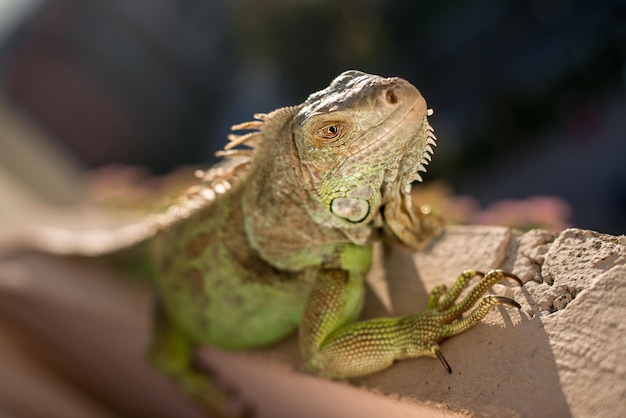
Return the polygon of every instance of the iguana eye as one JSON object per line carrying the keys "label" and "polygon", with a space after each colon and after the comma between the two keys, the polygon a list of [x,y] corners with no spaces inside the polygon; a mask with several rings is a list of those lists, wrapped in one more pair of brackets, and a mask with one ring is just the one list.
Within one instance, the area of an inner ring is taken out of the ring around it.
{"label": "iguana eye", "polygon": [[341,131],[341,128],[339,124],[330,124],[318,130],[318,134],[320,138],[327,140],[329,140],[334,139],[338,137]]}

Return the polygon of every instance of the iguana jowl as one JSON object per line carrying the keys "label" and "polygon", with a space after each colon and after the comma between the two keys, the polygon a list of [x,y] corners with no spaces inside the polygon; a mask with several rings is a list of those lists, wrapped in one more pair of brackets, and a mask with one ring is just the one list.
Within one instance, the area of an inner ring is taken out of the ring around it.
{"label": "iguana jowl", "polygon": [[[303,104],[254,116],[257,120],[234,126],[234,131],[250,130],[242,135],[230,135],[231,142],[220,152],[231,164],[199,174],[202,180],[165,213],[157,215],[137,229],[137,237],[154,237],[157,287],[164,308],[156,330],[153,357],[157,365],[179,381],[184,389],[210,408],[222,397],[205,378],[191,367],[192,348],[199,343],[238,350],[275,343],[298,329],[299,343],[304,362],[313,373],[333,378],[358,376],[384,369],[399,359],[423,356],[438,357],[450,372],[437,343],[476,325],[491,308],[501,303],[519,308],[514,300],[496,296],[485,296],[474,311],[461,318],[493,284],[507,276],[519,282],[515,276],[496,269],[485,274],[470,270],[463,272],[450,291],[441,286],[432,291],[426,311],[405,317],[357,321],[364,299],[364,279],[370,268],[373,242],[380,239],[395,242],[416,250],[440,230],[439,220],[423,208],[412,206],[410,187],[429,160],[436,139],[426,117],[431,113],[418,90],[402,78],[386,78],[349,70],[339,75],[327,88],[310,95]],[[463,300],[455,302],[474,276],[483,277]],[[96,253],[111,250],[103,247],[81,252]]]}

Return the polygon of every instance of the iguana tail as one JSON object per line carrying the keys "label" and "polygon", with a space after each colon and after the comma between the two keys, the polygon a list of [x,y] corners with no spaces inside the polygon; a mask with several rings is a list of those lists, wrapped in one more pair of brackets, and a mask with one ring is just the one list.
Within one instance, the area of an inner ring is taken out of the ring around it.
{"label": "iguana tail", "polygon": [[37,252],[59,256],[90,257],[104,257],[130,273],[145,278],[153,279],[154,273],[151,260],[152,242],[159,229],[149,218],[136,222],[112,222],[111,216],[107,217],[106,227],[99,225],[96,229],[84,225],[83,215],[77,210],[72,215],[75,225],[71,226],[70,220],[66,213],[63,221],[57,226],[37,224],[35,219],[30,223],[19,222],[11,223],[4,221],[0,227],[0,257],[25,252]]}

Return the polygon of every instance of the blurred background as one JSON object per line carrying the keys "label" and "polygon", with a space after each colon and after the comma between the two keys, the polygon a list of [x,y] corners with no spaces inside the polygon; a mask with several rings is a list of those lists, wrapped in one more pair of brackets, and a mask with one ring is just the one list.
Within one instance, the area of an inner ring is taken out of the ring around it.
{"label": "blurred background", "polygon": [[[30,207],[75,204],[98,194],[126,201],[156,175],[175,173],[179,166],[206,166],[215,162],[214,151],[224,146],[230,125],[251,119],[252,114],[302,102],[312,92],[325,87],[339,72],[350,69],[406,78],[420,89],[435,113],[430,119],[440,141],[419,196],[454,222],[509,225],[527,228],[539,225],[556,231],[570,225],[615,234],[626,233],[626,7],[623,1],[574,0],[477,1],[349,0],[0,0],[0,236],[16,224],[37,221],[41,213],[27,211]],[[151,293],[131,280],[101,278],[107,268],[30,256],[0,262],[0,416],[38,417],[199,416],[165,381],[147,368],[142,359],[148,336]],[[78,211],[64,213],[75,224]]]}
{"label": "blurred background", "polygon": [[[425,180],[445,180],[438,186],[446,196],[471,196],[470,208],[525,213],[537,211],[558,218],[556,227],[570,225],[617,234],[626,232],[626,94],[626,9],[623,2],[590,0],[437,2],[364,0],[133,0],[0,0],[0,190],[5,200],[23,190],[59,204],[71,201],[85,169],[117,164],[147,167],[153,173],[165,173],[182,164],[213,164],[213,152],[223,146],[230,125],[250,119],[252,114],[302,102],[312,92],[324,87],[341,71],[352,68],[383,75],[405,77],[419,88],[436,114],[430,119],[440,141]],[[506,223],[486,215],[487,220],[475,217],[464,221]]]}

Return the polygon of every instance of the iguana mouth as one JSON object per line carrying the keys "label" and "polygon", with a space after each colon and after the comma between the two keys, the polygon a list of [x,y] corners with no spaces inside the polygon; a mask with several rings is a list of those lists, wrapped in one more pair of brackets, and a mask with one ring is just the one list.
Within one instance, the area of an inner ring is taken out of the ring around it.
{"label": "iguana mouth", "polygon": [[[382,205],[396,193],[388,193],[390,189],[399,188],[400,193],[406,195],[410,194],[411,186],[414,181],[423,181],[420,172],[426,172],[426,167],[430,161],[436,139],[433,129],[425,116],[420,125],[420,129],[410,135],[401,148],[401,153],[396,163],[386,167],[383,180],[379,190]],[[372,211],[372,199],[376,194],[368,187],[356,187],[346,192],[346,197],[338,197],[333,199],[330,204],[330,209],[333,214],[352,223],[359,223],[365,221]],[[354,151],[357,146],[352,147],[348,158],[342,164],[350,164],[351,158],[361,158],[365,155],[379,155],[387,152],[389,139],[397,136],[397,128],[403,125],[411,114],[416,111],[420,99],[418,98],[407,112],[389,129],[381,136]],[[432,109],[428,109],[427,115],[432,115]],[[364,195],[365,190],[369,191]]]}
{"label": "iguana mouth", "polygon": [[[363,187],[357,185],[346,193],[346,197],[334,199],[331,203],[331,211],[336,215],[354,223],[365,221],[372,212],[373,207],[384,205],[389,200],[410,194],[412,183],[416,181],[423,181],[420,172],[425,172],[434,152],[433,147],[437,145],[434,130],[429,123],[427,117],[433,114],[433,109],[428,109],[422,120],[418,122],[408,119],[413,115],[419,115],[419,106],[422,101],[419,97],[405,114],[390,128],[379,127],[384,130],[384,134],[362,146],[355,151],[356,146],[350,150],[350,157],[341,164],[350,166],[350,160],[357,158],[364,160],[382,160],[386,162],[379,184],[373,181],[368,185],[373,189],[369,196],[353,196],[355,190]],[[418,124],[419,128],[413,131],[407,130]],[[396,157],[388,156],[393,153]]]}
{"label": "iguana mouth", "polygon": [[[380,151],[386,151],[382,149],[386,144],[388,138],[393,138],[398,130],[398,128],[402,126],[413,113],[418,114],[417,109],[423,100],[421,96],[416,99],[408,110],[400,117],[398,121],[388,128],[385,128],[386,121],[381,122],[378,126],[373,126],[373,130],[380,129],[384,131],[383,135],[374,138],[374,140],[368,141],[365,146],[360,146],[360,143],[355,143],[348,151],[350,157],[357,155],[361,155],[371,148],[375,149],[369,154],[376,154]],[[411,140],[406,141],[406,147],[410,146]],[[416,139],[419,135],[419,134],[411,139]],[[381,147],[381,149],[376,149],[377,145]],[[367,136],[362,139],[366,140]],[[428,126],[430,125],[425,121]]]}

